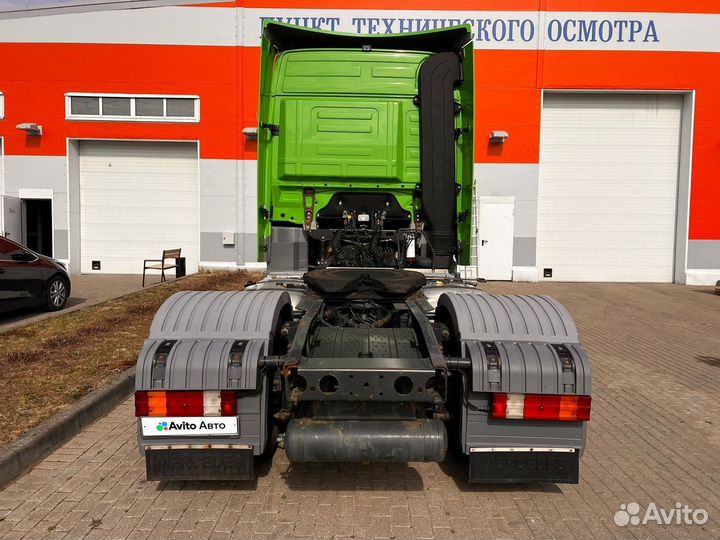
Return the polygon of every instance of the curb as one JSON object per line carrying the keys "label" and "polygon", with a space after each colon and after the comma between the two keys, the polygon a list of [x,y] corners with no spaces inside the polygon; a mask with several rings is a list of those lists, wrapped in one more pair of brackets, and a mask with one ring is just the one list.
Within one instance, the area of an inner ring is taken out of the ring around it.
{"label": "curb", "polygon": [[60,412],[51,417],[16,440],[0,450],[0,488],[23,474],[87,426],[106,414],[133,392],[135,380],[135,367],[131,367],[107,385],[90,393]]}

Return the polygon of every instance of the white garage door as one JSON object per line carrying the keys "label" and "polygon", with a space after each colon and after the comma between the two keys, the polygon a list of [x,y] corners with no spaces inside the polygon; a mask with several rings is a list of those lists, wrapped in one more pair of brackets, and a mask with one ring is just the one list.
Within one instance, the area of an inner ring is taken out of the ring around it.
{"label": "white garage door", "polygon": [[565,94],[545,94],[541,132],[540,173],[538,205],[537,258],[541,280],[546,269],[551,269],[553,281],[608,281],[673,282],[673,274],[680,128],[682,97],[677,95],[653,95]]}
{"label": "white garage door", "polygon": [[163,249],[181,248],[189,273],[198,271],[198,165],[197,147],[195,143],[120,142],[83,141],[79,148],[80,181],[81,273],[94,273],[91,261],[100,261],[101,273],[142,273],[143,259],[158,259]]}

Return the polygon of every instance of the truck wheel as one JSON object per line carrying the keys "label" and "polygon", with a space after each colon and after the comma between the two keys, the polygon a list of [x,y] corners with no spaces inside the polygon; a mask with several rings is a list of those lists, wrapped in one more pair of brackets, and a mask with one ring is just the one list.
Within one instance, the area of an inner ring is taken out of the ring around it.
{"label": "truck wheel", "polygon": [[57,311],[64,308],[68,298],[68,291],[66,282],[61,276],[54,276],[46,283],[45,296],[45,309],[49,311]]}

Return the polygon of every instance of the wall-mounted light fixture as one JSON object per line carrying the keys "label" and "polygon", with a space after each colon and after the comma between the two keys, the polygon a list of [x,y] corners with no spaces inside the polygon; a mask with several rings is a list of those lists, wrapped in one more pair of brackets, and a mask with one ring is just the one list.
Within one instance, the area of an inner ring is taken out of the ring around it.
{"label": "wall-mounted light fixture", "polygon": [[16,129],[25,131],[29,136],[42,136],[43,131],[42,126],[35,123],[22,123],[17,125],[16,124]]}
{"label": "wall-mounted light fixture", "polygon": [[493,130],[489,136],[490,143],[496,143],[501,144],[505,142],[509,138],[509,134],[507,131],[497,130]]}
{"label": "wall-mounted light fixture", "polygon": [[245,127],[242,131],[243,135],[249,140],[257,140],[258,136],[258,129],[255,127]]}

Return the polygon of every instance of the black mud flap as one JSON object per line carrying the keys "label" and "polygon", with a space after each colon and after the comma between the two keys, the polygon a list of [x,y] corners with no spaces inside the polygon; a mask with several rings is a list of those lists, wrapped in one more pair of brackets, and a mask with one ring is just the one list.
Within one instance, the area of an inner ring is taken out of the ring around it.
{"label": "black mud flap", "polygon": [[564,483],[577,484],[579,479],[579,452],[519,451],[489,451],[487,452],[474,452],[470,453],[469,478],[470,483],[527,483],[531,482],[546,483]]}
{"label": "black mud flap", "polygon": [[211,449],[146,449],[146,465],[147,479],[152,481],[159,480],[169,481],[178,480],[250,480],[254,479],[253,458],[252,449],[215,448]]}

